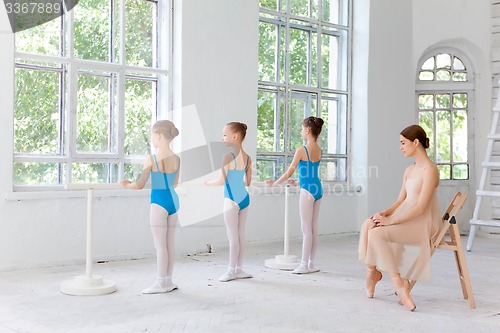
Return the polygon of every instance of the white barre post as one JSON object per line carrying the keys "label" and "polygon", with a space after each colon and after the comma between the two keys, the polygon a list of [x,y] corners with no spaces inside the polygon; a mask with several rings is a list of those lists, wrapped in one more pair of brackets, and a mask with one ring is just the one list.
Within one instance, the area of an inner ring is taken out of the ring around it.
{"label": "white barre post", "polygon": [[289,202],[290,188],[288,184],[285,188],[285,200],[284,227],[284,255],[286,258],[289,254]]}
{"label": "white barre post", "polygon": [[290,190],[290,186],[286,184],[285,191],[285,201],[284,224],[284,255],[277,255],[273,258],[265,260],[265,266],[269,268],[285,270],[292,270],[298,267],[299,263],[296,255],[289,255],[289,210]]}
{"label": "white barre post", "polygon": [[106,184],[96,183],[78,184],[77,183],[65,185],[65,189],[78,190],[87,190],[87,217],[86,262],[86,275],[82,276],[78,276],[73,279],[61,282],[60,291],[65,294],[81,296],[92,295],[102,295],[111,293],[117,291],[116,283],[112,281],[104,279],[100,276],[96,275],[92,275],[92,245],[93,223],[93,207],[94,189],[98,189],[105,190],[122,188],[120,184]]}

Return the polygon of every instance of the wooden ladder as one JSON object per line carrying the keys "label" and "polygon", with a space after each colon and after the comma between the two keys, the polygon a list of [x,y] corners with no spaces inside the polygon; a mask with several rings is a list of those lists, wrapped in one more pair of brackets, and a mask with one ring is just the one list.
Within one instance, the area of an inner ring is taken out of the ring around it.
{"label": "wooden ladder", "polygon": [[495,197],[500,198],[500,192],[486,190],[486,183],[490,170],[496,168],[500,169],[500,162],[496,161],[492,161],[493,147],[495,142],[500,142],[500,133],[496,133],[500,111],[500,89],[499,91],[495,107],[493,109],[493,118],[489,135],[488,136],[488,142],[484,161],[482,164],[482,172],[478,190],[476,192],[476,200],[475,207],[472,218],[470,221],[470,229],[467,244],[467,251],[471,251],[476,231],[477,226],[500,227],[500,220],[492,218],[488,219],[479,219],[479,213],[481,204],[484,197],[488,197],[492,198]]}

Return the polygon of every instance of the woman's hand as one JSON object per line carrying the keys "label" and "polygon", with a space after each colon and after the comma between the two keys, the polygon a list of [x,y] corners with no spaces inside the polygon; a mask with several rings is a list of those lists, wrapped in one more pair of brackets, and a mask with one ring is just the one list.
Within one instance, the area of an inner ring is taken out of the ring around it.
{"label": "woman's hand", "polygon": [[391,224],[390,217],[386,216],[382,213],[375,213],[371,218],[374,222],[376,227],[377,226],[386,226]]}
{"label": "woman's hand", "polygon": [[298,186],[299,184],[300,183],[296,180],[292,179],[288,179],[287,183],[292,186]]}
{"label": "woman's hand", "polygon": [[123,180],[120,182],[123,187],[128,188],[128,186],[132,183],[128,180]]}
{"label": "woman's hand", "polygon": [[272,180],[266,180],[264,183],[268,186],[274,186],[275,184],[276,183]]}

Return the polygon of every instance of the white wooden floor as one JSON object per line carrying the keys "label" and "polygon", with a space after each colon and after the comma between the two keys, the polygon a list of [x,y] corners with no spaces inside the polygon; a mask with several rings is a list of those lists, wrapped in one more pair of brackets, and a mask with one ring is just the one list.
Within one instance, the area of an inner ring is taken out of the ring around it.
{"label": "white wooden floor", "polygon": [[[472,252],[466,253],[477,309],[471,311],[468,301],[463,300],[452,253],[438,250],[433,258],[433,280],[429,282],[418,282],[412,293],[417,309],[413,314],[398,304],[388,275],[377,286],[375,298],[369,299],[364,295],[365,269],[357,260],[357,235],[320,236],[317,263],[322,272],[300,276],[264,267],[264,260],[282,252],[282,242],[249,244],[246,257],[246,270],[254,275],[253,279],[219,283],[218,279],[226,270],[227,248],[215,248],[212,254],[178,257],[173,280],[179,285],[179,289],[168,294],[142,295],[141,290],[154,282],[156,273],[154,259],[116,262],[94,265],[94,273],[116,282],[119,291],[105,296],[68,296],[59,292],[59,282],[84,274],[85,266],[69,266],[0,273],[0,332],[52,333],[63,332],[123,333],[130,332],[381,332],[500,332],[500,239],[476,238]],[[301,240],[291,242],[291,253],[300,254]]]}

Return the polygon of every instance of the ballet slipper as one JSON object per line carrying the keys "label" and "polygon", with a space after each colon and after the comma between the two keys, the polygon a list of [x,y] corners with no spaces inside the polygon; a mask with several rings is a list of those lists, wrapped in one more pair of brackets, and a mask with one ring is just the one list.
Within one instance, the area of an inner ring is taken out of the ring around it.
{"label": "ballet slipper", "polygon": [[413,311],[417,308],[413,301],[409,292],[409,281],[407,280],[401,280],[400,278],[396,280],[394,279],[393,279],[396,291],[396,294],[399,296],[400,300],[399,304],[404,305],[405,305],[408,310]]}
{"label": "ballet slipper", "polygon": [[367,269],[366,290],[367,295],[370,299],[374,297],[374,293],[375,287],[378,281],[382,280],[382,273],[374,268],[369,268]]}
{"label": "ballet slipper", "polygon": [[176,284],[169,284],[171,285],[167,285],[166,290],[167,288],[166,292],[170,292],[179,288],[178,287]]}
{"label": "ballet slipper", "polygon": [[242,271],[235,273],[235,278],[238,279],[243,279],[252,278],[254,277],[250,274],[246,272]]}
{"label": "ballet slipper", "polygon": [[221,282],[228,282],[236,279],[236,275],[233,272],[229,271],[219,278],[220,283]]}
{"label": "ballet slipper", "polygon": [[315,273],[320,271],[320,269],[313,265],[309,265],[308,269],[309,271],[309,273]]}
{"label": "ballet slipper", "polygon": [[291,272],[294,274],[306,274],[310,273],[308,267],[306,265],[302,264],[301,264]]}
{"label": "ballet slipper", "polygon": [[165,293],[168,291],[168,287],[164,287],[159,283],[158,282],[143,290],[142,291],[143,294],[152,294]]}

